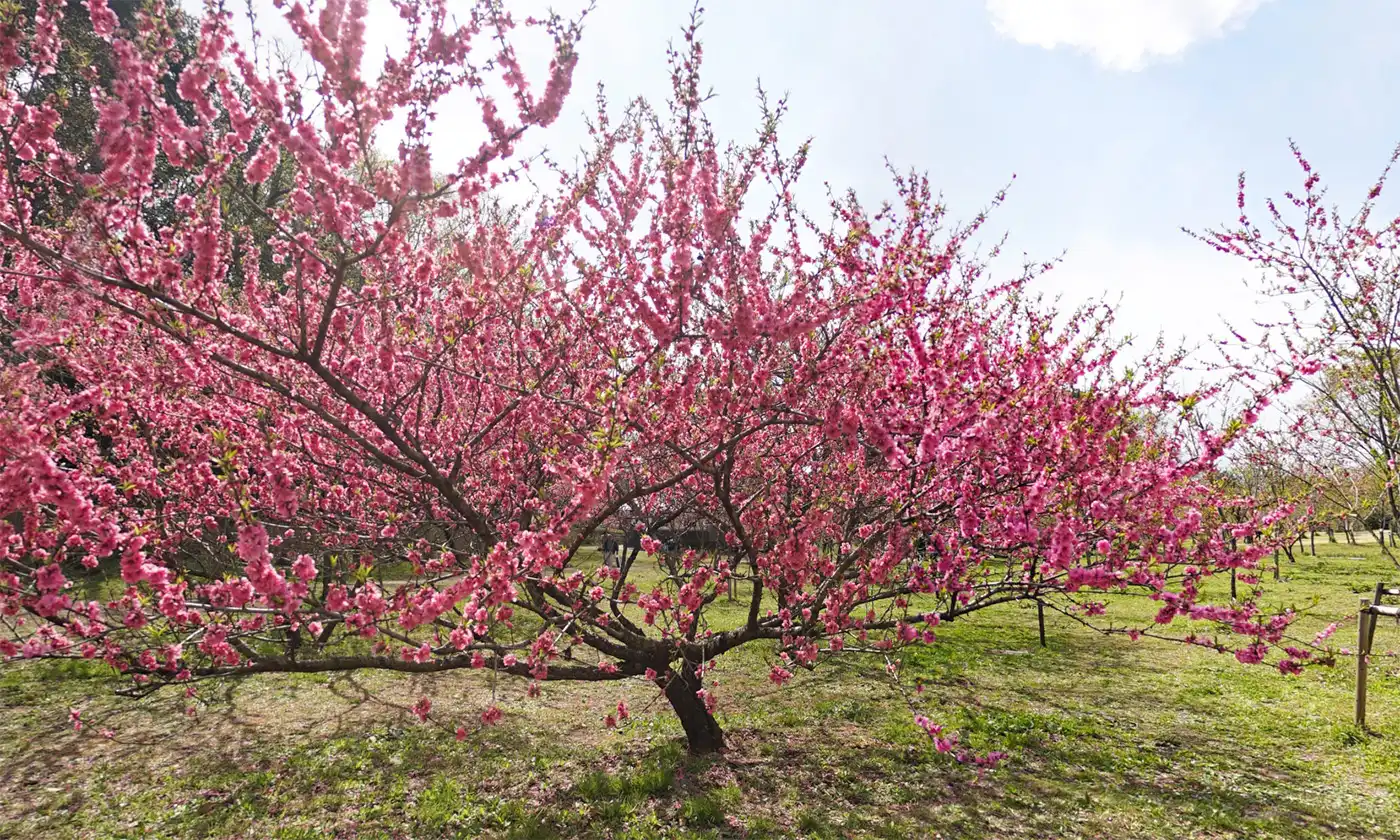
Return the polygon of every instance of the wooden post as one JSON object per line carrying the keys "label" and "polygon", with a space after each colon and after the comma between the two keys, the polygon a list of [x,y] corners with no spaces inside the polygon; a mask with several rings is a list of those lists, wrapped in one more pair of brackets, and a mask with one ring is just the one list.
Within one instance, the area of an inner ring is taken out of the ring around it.
{"label": "wooden post", "polygon": [[1275,548],[1273,555],[1274,562],[1273,571],[1273,581],[1280,581],[1280,551]]}
{"label": "wooden post", "polygon": [[1043,602],[1037,601],[1038,626],[1039,630],[1039,640],[1042,648],[1047,647],[1045,624],[1045,618]]}
{"label": "wooden post", "polygon": [[1362,598],[1360,602],[1360,610],[1358,618],[1358,645],[1356,653],[1357,664],[1355,708],[1355,725],[1360,728],[1365,729],[1367,677],[1367,647],[1369,640],[1368,625],[1371,617],[1369,612],[1370,600]]}
{"label": "wooden post", "polygon": [[[1380,616],[1379,614],[1371,614],[1369,618],[1365,647],[1368,657],[1372,648],[1377,622]],[[1373,598],[1371,602],[1373,606],[1380,606],[1383,602],[1383,598],[1387,593],[1385,583],[1382,581],[1377,583],[1373,594]]]}

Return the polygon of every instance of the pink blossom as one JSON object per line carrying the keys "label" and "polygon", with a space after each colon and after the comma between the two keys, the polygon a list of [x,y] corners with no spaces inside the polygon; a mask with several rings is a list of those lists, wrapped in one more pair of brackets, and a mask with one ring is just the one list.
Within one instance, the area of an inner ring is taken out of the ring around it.
{"label": "pink blossom", "polygon": [[432,706],[430,699],[426,697],[421,697],[415,703],[412,709],[413,713],[422,721],[426,722]]}
{"label": "pink blossom", "polygon": [[106,0],[84,0],[84,4],[88,9],[93,31],[99,38],[107,38],[114,32],[118,24],[118,19],[108,6]]}
{"label": "pink blossom", "polygon": [[307,554],[302,554],[297,557],[292,566],[292,572],[299,580],[308,581],[314,579],[318,573],[313,558]]}

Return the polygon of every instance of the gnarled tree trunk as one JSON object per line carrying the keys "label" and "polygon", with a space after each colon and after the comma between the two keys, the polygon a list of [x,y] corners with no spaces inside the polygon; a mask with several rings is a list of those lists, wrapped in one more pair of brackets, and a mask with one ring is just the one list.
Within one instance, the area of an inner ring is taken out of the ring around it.
{"label": "gnarled tree trunk", "polygon": [[723,730],[697,693],[703,686],[698,675],[692,667],[685,665],[679,669],[668,672],[665,687],[666,696],[679,719],[686,734],[689,750],[693,754],[714,753],[724,748]]}

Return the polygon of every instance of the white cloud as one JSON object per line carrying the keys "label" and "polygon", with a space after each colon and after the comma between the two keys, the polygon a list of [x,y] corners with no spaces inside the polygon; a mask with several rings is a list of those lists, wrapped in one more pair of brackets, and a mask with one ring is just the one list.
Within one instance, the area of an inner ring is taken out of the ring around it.
{"label": "white cloud", "polygon": [[1137,71],[1153,60],[1179,55],[1195,42],[1222,35],[1226,30],[1242,24],[1265,0],[985,0],[997,32],[1020,43],[1051,49],[1064,46],[1084,52],[1109,69]]}

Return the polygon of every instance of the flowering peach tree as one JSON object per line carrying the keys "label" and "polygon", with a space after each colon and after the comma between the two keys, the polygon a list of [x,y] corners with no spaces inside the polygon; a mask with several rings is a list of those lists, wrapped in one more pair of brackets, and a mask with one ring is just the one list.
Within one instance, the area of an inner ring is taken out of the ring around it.
{"label": "flowering peach tree", "polygon": [[[1400,158],[1398,147],[1353,214],[1347,217],[1329,203],[1321,177],[1296,144],[1291,148],[1301,176],[1301,188],[1285,193],[1283,200],[1265,200],[1263,214],[1249,212],[1243,174],[1238,181],[1238,223],[1198,237],[1218,250],[1241,258],[1260,271],[1259,292],[1279,304],[1277,316],[1257,324],[1252,334],[1235,333],[1230,342],[1230,363],[1241,381],[1292,380],[1303,394],[1287,411],[1277,434],[1294,478],[1325,502],[1324,506],[1373,528],[1394,530],[1400,521],[1397,461],[1400,457],[1400,358],[1395,347],[1400,340],[1400,260],[1400,217],[1383,214],[1379,205],[1391,169]],[[1395,564],[1400,562],[1385,539],[1377,539],[1382,550]]]}
{"label": "flowering peach tree", "polygon": [[[807,148],[783,151],[775,106],[750,144],[721,146],[704,118],[694,24],[673,57],[673,99],[664,110],[636,102],[619,117],[600,102],[589,155],[519,215],[490,213],[499,185],[527,164],[512,155],[521,138],[554,122],[569,91],[581,30],[566,19],[517,21],[488,1],[457,21],[444,0],[396,0],[408,37],[372,74],[364,70],[365,0],[284,8],[308,71],[256,62],[220,7],[205,12],[194,55],[175,55],[158,3],[121,28],[104,0],[86,0],[93,31],[112,46],[113,77],[94,88],[96,162],[86,166],[55,139],[63,111],[21,97],[65,49],[55,22],[66,3],[40,0],[33,20],[11,19],[0,32],[6,87],[0,94],[0,238],[0,656],[12,660],[83,657],[107,662],[132,693],[273,672],[486,670],[519,678],[530,696],[547,680],[649,680],[666,696],[696,752],[723,747],[710,668],[725,653],[756,642],[769,649],[774,683],[837,655],[883,654],[895,668],[901,647],[935,642],[938,625],[999,603],[1034,601],[1108,632],[1173,637],[1296,671],[1309,653],[1284,643],[1291,614],[1266,615],[1255,591],[1215,604],[1201,594],[1210,575],[1256,569],[1277,513],[1216,491],[1213,469],[1240,426],[1192,432],[1179,420],[1202,395],[1172,392],[1170,357],[1125,372],[1103,309],[1056,313],[1033,293],[1041,265],[998,277],[970,245],[984,218],[954,225],[922,177],[895,177],[898,200],[874,213],[841,197],[818,224],[792,198]],[[664,575],[644,560],[613,569],[590,546],[620,520],[655,554],[661,525],[684,520],[718,535],[707,547],[674,550]],[[437,112],[468,102],[479,111],[483,142],[465,160],[435,160],[430,142]],[[553,35],[553,62],[534,79],[509,45],[520,26]],[[1131,593],[1157,602],[1156,620],[1140,627],[1112,620],[1110,601]],[[33,194],[66,196],[63,219],[35,218]],[[159,82],[175,60],[187,118],[171,105]],[[392,154],[375,150],[392,123],[403,135]],[[941,751],[956,740],[920,716]],[[742,600],[719,622],[717,597]],[[148,209],[174,205],[157,226]]]}

